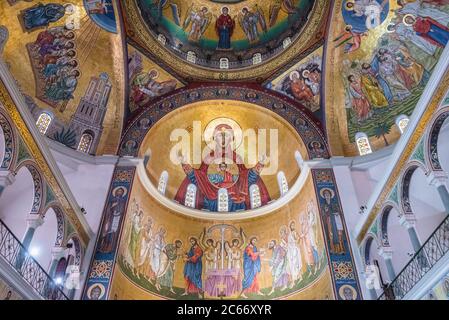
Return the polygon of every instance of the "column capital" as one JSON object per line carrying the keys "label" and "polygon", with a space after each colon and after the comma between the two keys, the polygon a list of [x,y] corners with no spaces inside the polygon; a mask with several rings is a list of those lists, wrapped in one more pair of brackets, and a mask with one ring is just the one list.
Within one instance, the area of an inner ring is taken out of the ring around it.
{"label": "column capital", "polygon": [[9,171],[0,171],[0,186],[6,187],[14,183],[15,179],[15,174],[12,172],[8,170]]}
{"label": "column capital", "polygon": [[383,246],[379,248],[378,251],[379,256],[386,260],[390,259],[391,260],[394,252],[392,248],[390,247],[383,247]]}
{"label": "column capital", "polygon": [[52,260],[59,260],[65,256],[66,247],[56,246],[51,249]]}
{"label": "column capital", "polygon": [[427,179],[429,185],[439,188],[437,187],[443,186],[447,187],[448,181],[448,175],[446,172],[442,171],[432,171],[428,174]]}
{"label": "column capital", "polygon": [[27,227],[29,228],[36,229],[44,223],[44,220],[40,215],[36,215],[36,217],[31,217],[26,220],[27,222]]}
{"label": "column capital", "polygon": [[399,221],[402,226],[408,229],[414,228],[416,224],[416,216],[415,218],[414,214],[404,214],[400,217]]}

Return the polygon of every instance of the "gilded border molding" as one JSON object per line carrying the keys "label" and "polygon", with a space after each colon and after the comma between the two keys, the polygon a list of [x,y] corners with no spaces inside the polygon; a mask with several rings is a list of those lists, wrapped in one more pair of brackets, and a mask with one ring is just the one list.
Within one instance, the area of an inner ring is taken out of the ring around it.
{"label": "gilded border molding", "polygon": [[263,63],[256,66],[233,70],[216,70],[194,65],[173,54],[156,39],[143,21],[136,4],[134,0],[122,0],[122,8],[125,18],[125,28],[127,36],[130,37],[163,63],[183,77],[194,78],[197,80],[221,80],[242,81],[254,79],[264,79],[268,77],[283,65],[289,62],[320,40],[316,38],[316,32],[321,30],[322,24],[326,22],[327,13],[330,7],[330,1],[317,1],[313,11],[311,20],[305,26],[301,34],[290,47]]}
{"label": "gilded border molding", "polygon": [[52,171],[45,159],[39,147],[33,137],[22,116],[18,110],[11,96],[4,83],[0,79],[0,101],[4,106],[10,117],[14,123],[19,134],[26,145],[30,153],[43,175],[45,180],[54,192],[55,196],[60,203],[70,222],[73,226],[85,246],[88,245],[90,238],[87,232],[85,231],[74,210],[67,199],[63,190],[59,183],[54,176]]}
{"label": "gilded border molding", "polygon": [[432,120],[435,113],[443,102],[446,96],[447,89],[449,86],[449,70],[447,70],[439,84],[437,89],[432,96],[432,98],[420,120],[419,124],[415,129],[407,144],[407,146],[399,159],[396,163],[392,173],[384,187],[382,192],[377,199],[375,205],[374,205],[357,238],[358,245],[362,242],[369,229],[379,213],[392,190],[398,181],[402,173],[403,169],[410,159],[421,140]]}

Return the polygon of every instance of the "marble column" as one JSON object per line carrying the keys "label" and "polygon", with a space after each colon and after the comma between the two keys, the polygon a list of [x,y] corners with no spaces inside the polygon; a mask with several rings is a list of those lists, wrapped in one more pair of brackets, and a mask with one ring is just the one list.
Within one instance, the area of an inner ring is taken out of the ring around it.
{"label": "marble column", "polygon": [[413,214],[403,214],[400,219],[400,224],[407,229],[412,246],[415,252],[417,252],[421,249],[422,245],[419,239],[416,229],[416,219]]}
{"label": "marble column", "polygon": [[54,280],[56,274],[55,274],[57,266],[61,258],[65,257],[65,252],[66,248],[58,246],[52,248],[51,253],[52,258],[48,272],[49,276]]}
{"label": "marble column", "polygon": [[0,198],[2,194],[6,187],[14,183],[15,179],[15,175],[11,172],[9,171],[0,171]]}
{"label": "marble column", "polygon": [[35,217],[30,217],[27,221],[27,229],[24,236],[22,240],[22,244],[25,248],[28,251],[36,229],[44,223],[44,219],[39,215],[35,215]]}
{"label": "marble column", "polygon": [[437,172],[434,171],[429,174],[427,179],[430,185],[435,187],[437,190],[439,194],[445,208],[446,214],[449,214],[449,199],[448,176],[445,172],[441,171],[437,171]]}
{"label": "marble column", "polygon": [[21,269],[26,257],[28,253],[29,247],[32,241],[35,232],[37,228],[43,224],[44,222],[43,218],[39,215],[34,215],[36,216],[31,216],[27,221],[27,229],[24,236],[22,240],[22,244],[24,248],[24,249],[19,252],[17,256],[16,265],[16,269],[20,270]]}
{"label": "marble column", "polygon": [[385,264],[387,268],[387,272],[389,277],[390,283],[396,278],[396,273],[394,269],[393,262],[392,263],[393,250],[389,247],[380,247],[378,251],[379,256],[381,256],[384,260]]}

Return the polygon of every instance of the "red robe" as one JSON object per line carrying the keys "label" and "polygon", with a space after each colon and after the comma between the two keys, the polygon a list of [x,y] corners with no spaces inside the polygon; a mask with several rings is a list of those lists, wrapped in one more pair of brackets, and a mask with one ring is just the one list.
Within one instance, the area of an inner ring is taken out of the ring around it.
{"label": "red robe", "polygon": [[[223,186],[216,186],[209,181],[208,172],[209,165],[203,162],[199,169],[194,169],[194,173],[198,188],[195,208],[199,209],[203,209],[204,198],[211,200],[218,200],[218,190]],[[233,200],[233,202],[238,204],[244,202],[248,211],[251,207],[249,191],[248,178],[250,171],[244,164],[237,164],[239,171],[239,177],[236,183],[227,189],[229,197]],[[191,181],[187,176],[182,183],[175,197],[175,201],[182,204],[185,202],[185,197],[187,193],[187,189]],[[256,184],[259,187],[262,205],[266,205],[271,200],[267,189],[263,181],[259,178]],[[237,155],[234,151],[233,153],[234,161],[236,164]],[[223,184],[227,184],[228,177]],[[213,153],[211,155],[213,158]]]}
{"label": "red robe", "polygon": [[235,29],[235,21],[231,18],[230,14],[226,16],[222,14],[217,20],[216,22],[216,26],[215,26],[217,34],[219,35],[219,30],[224,27],[230,28],[229,29],[230,37],[232,37],[234,29]]}

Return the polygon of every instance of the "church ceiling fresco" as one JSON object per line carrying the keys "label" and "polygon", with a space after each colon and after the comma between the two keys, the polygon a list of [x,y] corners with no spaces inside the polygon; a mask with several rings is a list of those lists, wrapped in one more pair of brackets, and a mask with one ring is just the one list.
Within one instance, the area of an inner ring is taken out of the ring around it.
{"label": "church ceiling fresco", "polygon": [[[18,84],[27,97],[28,106],[36,120],[43,111],[47,112],[52,120],[45,133],[48,137],[75,149],[79,146],[83,134],[88,129],[94,140],[89,153],[96,154],[115,154],[122,127],[124,99],[124,65],[116,61],[124,61],[121,36],[116,33],[115,12],[111,1],[84,0],[62,1],[16,1],[0,2],[0,16],[2,23],[10,30],[3,56]],[[92,114],[88,115],[83,107],[90,103],[98,110],[97,120],[93,120]],[[96,93],[105,97],[100,100],[95,100]]]}
{"label": "church ceiling fresco", "polygon": [[162,68],[145,56],[142,52],[130,45],[128,45],[128,70],[129,96],[127,112],[127,118],[138,113],[143,109],[151,104],[156,98],[168,94],[173,91],[184,86],[181,82],[168,73]]}
{"label": "church ceiling fresco", "polygon": [[[168,211],[147,194],[139,179],[135,180],[122,238],[110,296],[120,299],[215,299],[219,298],[228,299],[274,299],[278,298],[293,299],[334,299],[328,266],[323,235],[320,226],[320,218],[313,190],[313,181],[309,178],[306,189],[288,206],[270,215],[254,221],[236,221],[230,222],[193,220]],[[156,254],[155,249],[160,247],[164,249],[162,254]]]}
{"label": "church ceiling fresco", "polygon": [[395,126],[396,117],[403,115],[411,115],[449,38],[449,7],[446,1],[413,1],[409,0],[391,1],[376,0],[366,1],[338,0],[335,5],[327,41],[325,85],[326,125],[333,154],[356,155],[355,136],[357,132],[365,132],[369,137],[374,150],[382,148],[397,141],[401,133]]}
{"label": "church ceiling fresco", "polygon": [[135,42],[148,51],[156,60],[169,69],[187,79],[204,80],[262,80],[277,72],[280,66],[288,64],[319,44],[323,40],[330,2],[324,1],[302,0],[281,0],[260,2],[255,0],[233,1],[222,1],[198,0],[188,1],[166,0],[159,1],[149,0],[126,0],[121,2],[125,20],[125,28],[130,41]]}
{"label": "church ceiling fresco", "polygon": [[[280,171],[285,174],[286,182],[290,187],[295,183],[300,171],[295,159],[295,150],[307,157],[307,148],[298,135],[282,118],[273,113],[251,104],[233,101],[218,100],[195,103],[169,114],[151,128],[141,145],[139,153],[144,154],[150,152],[152,156],[148,164],[148,174],[154,185],[158,185],[159,178],[165,170],[168,174],[168,183],[164,195],[184,205],[190,183],[197,186],[197,201],[194,208],[215,212],[217,211],[217,193],[220,188],[226,189],[230,195],[230,212],[234,212],[251,209],[249,188],[253,184],[257,185],[260,193],[261,207],[280,197],[280,189],[277,176]],[[190,147],[198,138],[202,141],[200,146],[204,158],[195,159],[195,149],[191,147],[181,150],[181,136],[176,136],[176,127],[188,134]],[[177,159],[178,153],[183,153],[184,159]],[[267,160],[260,159],[265,153]],[[225,145],[226,151],[219,150]],[[230,136],[222,138],[223,133]],[[257,145],[258,150],[252,149]],[[250,133],[254,134],[251,140]],[[164,140],[168,143],[159,143]]]}
{"label": "church ceiling fresco", "polygon": [[277,91],[290,97],[301,103],[311,111],[318,119],[322,120],[323,115],[321,105],[321,91],[323,48],[321,47],[302,60],[289,69],[277,78],[265,85],[268,88]]}

